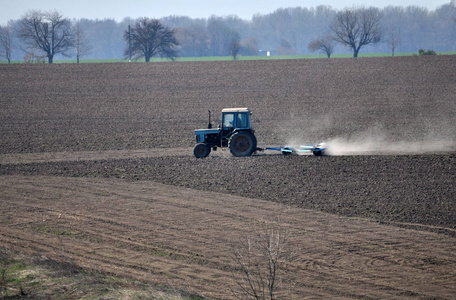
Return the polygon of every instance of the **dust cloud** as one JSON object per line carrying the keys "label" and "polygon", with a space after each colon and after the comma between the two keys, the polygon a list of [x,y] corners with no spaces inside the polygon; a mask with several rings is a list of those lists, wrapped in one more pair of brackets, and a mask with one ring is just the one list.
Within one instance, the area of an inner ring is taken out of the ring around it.
{"label": "dust cloud", "polygon": [[334,155],[395,155],[418,154],[452,152],[455,150],[455,142],[450,140],[438,140],[416,141],[408,141],[390,142],[380,139],[376,139],[374,136],[366,139],[352,139],[336,138],[327,142],[327,155]]}
{"label": "dust cloud", "polygon": [[[309,125],[304,132],[311,133],[311,137],[300,135],[296,135],[287,139],[287,145],[296,149],[302,149],[300,145],[317,145],[323,142],[326,146],[326,154],[331,156],[354,155],[403,155],[422,154],[445,153],[456,152],[456,126],[451,122],[441,120],[440,122],[423,122],[427,125],[419,124],[422,126],[410,126],[407,128],[390,128],[378,123],[365,130],[354,132],[339,132],[333,136],[327,134],[331,127],[327,128],[319,133]],[[310,150],[309,152],[296,152],[301,155],[311,154]]]}
{"label": "dust cloud", "polygon": [[456,142],[454,132],[454,128],[442,128],[438,131],[434,130],[429,130],[421,135],[421,137],[415,137],[404,135],[401,140],[396,140],[386,131],[381,128],[376,127],[367,131],[353,134],[349,136],[331,138],[326,141],[327,148],[326,153],[329,155],[398,155],[445,153],[456,151]]}

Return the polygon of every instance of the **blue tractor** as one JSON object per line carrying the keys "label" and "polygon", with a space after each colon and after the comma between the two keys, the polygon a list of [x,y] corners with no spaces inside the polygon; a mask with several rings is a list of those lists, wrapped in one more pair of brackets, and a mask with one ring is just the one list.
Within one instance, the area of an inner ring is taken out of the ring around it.
{"label": "blue tractor", "polygon": [[210,111],[209,112],[209,123],[207,129],[195,129],[196,141],[193,152],[196,158],[204,158],[208,156],[212,150],[216,151],[218,147],[228,147],[233,155],[239,157],[249,156],[257,150],[257,140],[254,134],[254,130],[251,126],[251,111],[247,108],[226,108],[222,110],[221,123],[216,129],[212,129]]}

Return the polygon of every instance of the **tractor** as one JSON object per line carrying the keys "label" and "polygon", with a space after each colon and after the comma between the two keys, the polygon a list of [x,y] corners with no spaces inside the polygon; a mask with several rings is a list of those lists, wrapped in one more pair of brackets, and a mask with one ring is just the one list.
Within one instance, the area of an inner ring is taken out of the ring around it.
{"label": "tractor", "polygon": [[254,130],[251,126],[251,111],[247,108],[226,108],[222,110],[221,123],[216,129],[212,129],[210,110],[209,113],[209,121],[207,129],[199,129],[195,130],[196,140],[196,144],[194,147],[193,152],[196,158],[205,158],[210,154],[211,150],[216,151],[218,147],[223,148],[228,147],[233,155],[239,157],[249,156],[257,150],[257,140],[254,134]]}

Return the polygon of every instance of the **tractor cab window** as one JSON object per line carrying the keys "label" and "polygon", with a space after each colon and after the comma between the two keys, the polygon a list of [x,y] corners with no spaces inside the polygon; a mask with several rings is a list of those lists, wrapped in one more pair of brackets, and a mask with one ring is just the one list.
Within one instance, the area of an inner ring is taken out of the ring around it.
{"label": "tractor cab window", "polygon": [[230,113],[226,113],[228,114],[224,114],[223,127],[225,129],[229,128],[233,128],[234,126],[234,114]]}
{"label": "tractor cab window", "polygon": [[248,128],[248,121],[247,114],[245,113],[238,113],[237,116],[237,128]]}

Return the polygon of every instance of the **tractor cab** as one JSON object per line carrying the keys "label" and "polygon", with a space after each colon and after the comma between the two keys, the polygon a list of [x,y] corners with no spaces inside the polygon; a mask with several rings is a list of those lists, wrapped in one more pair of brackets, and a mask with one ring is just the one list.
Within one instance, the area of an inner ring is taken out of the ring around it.
{"label": "tractor cab", "polygon": [[226,108],[222,110],[221,123],[217,129],[212,129],[209,110],[209,120],[208,129],[201,129],[195,130],[196,140],[197,143],[194,148],[194,155],[198,158],[202,158],[207,157],[210,153],[211,149],[215,151],[219,147],[229,147],[231,153],[235,156],[250,156],[256,149],[257,143],[251,123],[250,119],[251,111],[247,108]]}
{"label": "tractor cab", "polygon": [[248,108],[226,108],[222,110],[222,115],[221,134],[222,138],[227,138],[237,130],[251,130],[250,118],[251,113]]}

